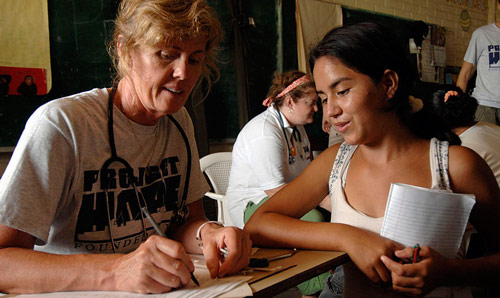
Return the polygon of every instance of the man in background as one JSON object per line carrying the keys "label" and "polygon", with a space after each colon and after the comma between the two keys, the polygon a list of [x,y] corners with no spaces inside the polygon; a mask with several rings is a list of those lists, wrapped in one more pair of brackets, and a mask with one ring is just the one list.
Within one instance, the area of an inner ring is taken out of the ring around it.
{"label": "man in background", "polygon": [[[500,125],[500,21],[477,28],[474,32],[467,50],[464,59],[456,84],[465,92],[467,92],[467,85],[473,74],[477,66],[477,75],[472,96],[478,100],[479,106],[475,115],[477,121],[486,121],[495,124]],[[500,10],[500,0],[498,0],[498,6]]]}

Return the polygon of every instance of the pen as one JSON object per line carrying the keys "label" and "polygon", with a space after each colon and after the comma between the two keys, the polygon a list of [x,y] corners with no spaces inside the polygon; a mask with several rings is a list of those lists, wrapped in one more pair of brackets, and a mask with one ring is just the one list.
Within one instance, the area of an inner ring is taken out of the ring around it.
{"label": "pen", "polygon": [[416,263],[417,261],[420,249],[421,249],[419,244],[418,243],[413,247],[414,251],[413,257],[412,259],[412,263]]}
{"label": "pen", "polygon": [[227,249],[225,248],[220,248],[219,251],[223,254],[224,258],[227,257],[228,253]]}
{"label": "pen", "polygon": [[[142,211],[150,222],[153,227],[158,235],[159,235],[166,238],[166,236],[159,227],[158,225],[147,209],[148,208],[144,207],[140,209],[142,210]],[[193,272],[190,272],[191,276],[191,280],[198,286],[200,286],[199,282],[198,281],[194,275]]]}

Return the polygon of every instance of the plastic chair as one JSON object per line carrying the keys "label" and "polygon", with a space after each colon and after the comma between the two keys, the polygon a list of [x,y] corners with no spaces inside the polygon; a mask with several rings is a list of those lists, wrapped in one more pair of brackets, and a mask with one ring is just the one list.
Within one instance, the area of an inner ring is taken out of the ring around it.
{"label": "plastic chair", "polygon": [[233,225],[230,219],[226,203],[226,193],[228,185],[230,171],[232,163],[232,152],[219,152],[204,156],[200,160],[201,171],[205,173],[209,179],[214,191],[212,192],[208,192],[204,195],[217,201],[217,220],[227,226],[231,226]]}

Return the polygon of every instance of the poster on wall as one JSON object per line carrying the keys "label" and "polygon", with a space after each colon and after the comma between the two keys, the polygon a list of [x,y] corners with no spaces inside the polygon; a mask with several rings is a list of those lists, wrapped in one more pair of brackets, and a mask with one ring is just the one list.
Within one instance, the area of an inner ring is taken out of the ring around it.
{"label": "poster on wall", "polygon": [[488,6],[488,1],[486,0],[447,0],[447,2],[457,4],[461,6],[465,6],[471,9],[487,10]]}
{"label": "poster on wall", "polygon": [[12,152],[28,118],[34,110],[44,102],[44,97],[50,92],[52,85],[48,7],[48,0],[0,0],[0,24],[3,24],[0,36],[0,43],[2,47],[0,54],[0,152]]}
{"label": "poster on wall", "polygon": [[0,95],[22,95],[29,96],[42,95],[47,93],[47,78],[45,69],[39,68],[8,67],[0,66]]}
{"label": "poster on wall", "polygon": [[50,91],[51,85],[50,52],[50,45],[48,19],[48,5],[47,0],[2,0],[0,3],[0,23],[5,24],[9,24],[8,30],[2,30],[2,34],[0,34],[0,42],[2,45],[2,51],[0,51],[0,92],[4,95],[43,95]]}
{"label": "poster on wall", "polygon": [[444,72],[446,65],[446,50],[445,46],[446,38],[446,31],[444,27],[435,25],[429,25],[429,31],[430,33],[422,43],[422,46],[417,56],[418,69],[420,80],[425,82],[440,83],[444,83]]}

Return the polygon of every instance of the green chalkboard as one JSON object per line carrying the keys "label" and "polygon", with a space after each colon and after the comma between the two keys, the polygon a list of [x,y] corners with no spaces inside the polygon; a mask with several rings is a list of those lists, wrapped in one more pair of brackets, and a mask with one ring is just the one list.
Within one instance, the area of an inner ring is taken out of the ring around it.
{"label": "green chalkboard", "polygon": [[373,22],[385,25],[390,28],[393,28],[396,34],[401,40],[409,55],[413,69],[412,70],[416,80],[418,77],[418,72],[417,68],[416,55],[410,55],[409,52],[409,38],[413,36],[414,25],[415,21],[403,18],[383,14],[362,10],[352,9],[344,7],[343,10],[343,20],[345,25],[361,22]]}
{"label": "green chalkboard", "polygon": [[[0,97],[0,147],[11,147],[15,146],[28,118],[37,107],[51,100],[91,89],[110,86],[112,81],[111,64],[105,46],[111,32],[119,0],[48,0],[49,23],[52,81],[52,88],[47,95],[30,97],[22,96],[14,96]],[[277,22],[276,1],[250,1],[242,0],[243,8],[246,17],[252,17],[256,25],[246,29],[247,43],[247,59],[249,79],[249,95],[248,118],[250,119],[264,110],[261,102],[265,97],[277,64]],[[221,78],[204,102],[208,138],[212,140],[219,139],[235,138],[240,130],[235,72],[230,51],[231,42],[230,38],[232,19],[229,15],[225,0],[207,0],[214,7],[225,29],[225,39],[222,45],[220,60]],[[283,71],[296,69],[295,4],[295,0],[282,0],[282,17]]]}
{"label": "green chalkboard", "polygon": [[91,1],[71,0],[48,0],[49,25],[52,81],[52,88],[47,95],[29,97],[18,95],[0,96],[0,147],[11,147],[15,146],[28,118],[37,107],[53,99],[98,87],[105,87],[111,85],[111,63],[106,51],[105,43],[111,31],[119,0],[95,0]]}
{"label": "green chalkboard", "polygon": [[[247,65],[249,89],[248,120],[264,110],[261,104],[269,88],[273,73],[276,68],[276,45],[277,41],[276,24],[276,11],[274,1],[242,1],[243,19],[253,18],[256,26],[243,26],[242,30],[245,35],[245,61]],[[208,135],[211,140],[230,139],[235,139],[240,130],[240,125],[238,109],[237,88],[237,81],[234,60],[230,50],[233,42],[232,37],[233,20],[224,0],[209,0],[210,4],[215,8],[225,30],[225,36],[222,48],[220,60],[221,79],[213,88],[205,103]]]}

